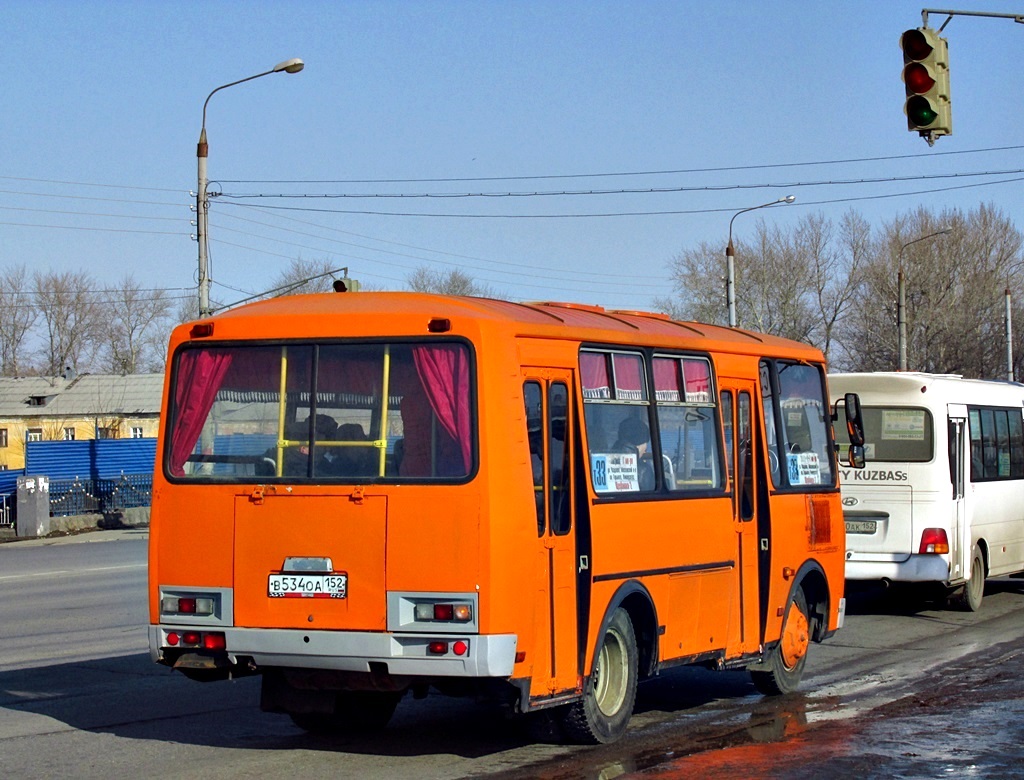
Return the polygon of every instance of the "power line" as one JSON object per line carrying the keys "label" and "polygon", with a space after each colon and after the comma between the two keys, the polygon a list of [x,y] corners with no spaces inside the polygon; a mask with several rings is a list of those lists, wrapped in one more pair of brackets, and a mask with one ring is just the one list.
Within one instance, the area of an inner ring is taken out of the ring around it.
{"label": "power line", "polygon": [[34,228],[41,228],[67,230],[73,230],[97,232],[108,232],[128,234],[162,235],[185,236],[189,234],[179,231],[169,231],[139,230],[119,228],[111,228],[42,224],[36,223],[21,223],[5,221],[0,221],[0,225]]}
{"label": "power line", "polygon": [[[622,282],[602,282],[590,280],[553,278],[552,281],[561,285],[572,283],[574,291],[601,294],[605,294],[610,291],[583,285],[601,285],[621,291]],[[292,260],[294,256],[257,248],[216,238],[211,238],[212,242],[264,255]],[[535,284],[524,280],[521,275],[513,280],[498,280],[481,276],[479,281],[500,284],[508,284],[514,281],[516,287],[543,290],[553,288],[554,284]],[[383,265],[414,270],[414,267],[346,253],[344,257],[349,262],[355,260],[376,265]],[[665,285],[670,284],[670,280],[666,279],[662,284],[646,284],[642,286],[657,290],[664,289]],[[549,278],[530,272],[529,279],[538,279]],[[242,290],[237,292],[248,292]],[[642,285],[632,285],[638,287]]]}
{"label": "power line", "polygon": [[[384,211],[364,209],[334,209],[310,207],[280,206],[265,204],[248,204],[253,208],[280,211],[381,216],[471,219],[563,219],[685,215],[723,213],[731,213],[737,210],[737,206],[710,208],[642,211],[536,214],[460,214],[452,213]],[[1003,180],[880,195],[858,196],[811,201],[801,200],[798,205],[805,206],[876,200],[952,191],[1017,182],[1021,178],[1012,178]],[[784,185],[760,185],[758,189],[780,188]]]}
{"label": "power line", "polygon": [[[417,255],[386,250],[368,246],[344,242],[302,231],[294,231],[287,228],[281,228],[254,220],[248,220],[243,217],[232,217],[248,222],[279,230],[284,230],[370,251],[427,262],[435,262],[458,268],[467,268],[475,272],[481,271],[520,277],[520,272],[504,270],[500,268],[490,269],[480,269],[470,265],[443,260],[439,261]],[[529,272],[532,279],[544,279],[560,282],[578,282],[578,276],[565,274],[560,276],[554,276],[537,273],[537,266],[521,263],[494,261],[467,257],[462,259],[477,260],[510,268],[519,268]],[[301,244],[271,237],[254,235],[217,224],[217,230],[237,233],[300,248],[321,252],[330,252],[322,248]],[[367,262],[404,268],[413,270],[412,266],[380,259],[363,257],[347,253],[347,257]],[[592,280],[590,284],[615,288],[621,288],[621,281],[603,282]],[[635,283],[634,286],[648,288],[654,290],[661,289],[664,284],[653,284]]]}
{"label": "power line", "polygon": [[4,206],[0,206],[0,211],[14,211],[75,216],[85,216],[107,218],[116,218],[140,220],[169,221],[173,221],[177,222],[181,221],[181,217],[167,217],[140,215],[120,214],[75,211],[46,209],[39,209],[27,207]]}
{"label": "power line", "polygon": [[143,187],[127,185],[98,183],[22,177],[0,176],[0,180],[65,185],[114,189],[147,191],[160,192],[180,192],[180,189],[174,188]]}
{"label": "power line", "polygon": [[897,177],[880,177],[840,180],[803,181],[779,183],[736,184],[591,190],[575,190],[489,193],[481,192],[457,193],[321,193],[317,194],[287,193],[272,194],[260,193],[247,194],[233,193],[222,193],[217,196],[234,200],[271,198],[276,199],[465,199],[476,198],[493,199],[516,198],[600,196],[609,195],[662,194],[697,192],[701,193],[756,189],[794,189],[827,186],[842,186],[967,178],[987,176],[1006,176],[1024,173],[1024,168],[1011,170],[916,175]]}
{"label": "power line", "polygon": [[407,183],[453,183],[495,181],[515,181],[648,176],[762,170],[912,159],[929,159],[937,157],[1021,150],[1024,146],[1012,146],[942,152],[931,152],[915,154],[783,163],[645,171],[505,176],[485,177],[417,178],[324,180],[217,180],[224,183],[243,184],[384,184]]}

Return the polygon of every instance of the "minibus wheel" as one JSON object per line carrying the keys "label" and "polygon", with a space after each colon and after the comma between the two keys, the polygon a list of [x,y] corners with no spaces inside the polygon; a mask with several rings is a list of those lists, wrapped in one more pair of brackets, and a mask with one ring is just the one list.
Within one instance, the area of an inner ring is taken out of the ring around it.
{"label": "minibus wheel", "polygon": [[980,549],[976,545],[972,553],[971,572],[969,580],[952,598],[953,604],[964,611],[975,612],[980,609],[984,593],[985,577],[984,560]]}
{"label": "minibus wheel", "polygon": [[583,744],[612,743],[624,733],[632,714],[636,694],[638,674],[638,652],[632,623],[627,612],[619,607],[613,613],[604,631],[596,656],[593,670],[586,680],[582,698],[566,708],[562,720],[563,731],[568,739]]}
{"label": "minibus wheel", "polygon": [[759,692],[766,695],[778,695],[790,693],[797,689],[805,666],[810,637],[807,601],[802,589],[798,589],[788,607],[779,642],[772,648],[766,660],[750,668],[752,681]]}
{"label": "minibus wheel", "polygon": [[319,734],[376,731],[384,728],[390,720],[402,696],[402,692],[343,691],[337,694],[333,713],[321,713],[317,712],[303,713],[293,712],[288,714],[295,725],[306,731]]}

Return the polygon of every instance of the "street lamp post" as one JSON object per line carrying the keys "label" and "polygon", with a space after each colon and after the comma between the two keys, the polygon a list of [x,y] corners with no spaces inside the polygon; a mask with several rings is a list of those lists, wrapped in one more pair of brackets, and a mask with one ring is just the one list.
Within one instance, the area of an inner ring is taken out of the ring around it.
{"label": "street lamp post", "polygon": [[792,204],[795,200],[795,195],[789,195],[774,201],[738,211],[731,217],[729,225],[729,240],[726,248],[727,270],[727,299],[729,327],[737,327],[735,291],[735,258],[732,240],[732,229],[734,220],[741,214],[751,211],[772,206],[783,203]]}
{"label": "street lamp post", "polygon": [[906,294],[905,275],[902,261],[904,250],[911,245],[941,235],[952,233],[951,228],[944,228],[940,230],[912,240],[901,245],[898,257],[898,309],[897,313],[898,325],[898,351],[899,371],[907,371],[907,328],[905,312],[906,308]]}
{"label": "street lamp post", "polygon": [[202,126],[197,148],[197,163],[198,175],[196,231],[198,246],[198,293],[200,318],[212,314],[209,297],[210,280],[208,274],[207,243],[208,229],[207,168],[208,144],[205,126],[207,105],[214,94],[223,89],[277,72],[296,73],[303,69],[304,64],[301,59],[293,58],[275,65],[271,70],[219,86],[209,93],[203,105]]}

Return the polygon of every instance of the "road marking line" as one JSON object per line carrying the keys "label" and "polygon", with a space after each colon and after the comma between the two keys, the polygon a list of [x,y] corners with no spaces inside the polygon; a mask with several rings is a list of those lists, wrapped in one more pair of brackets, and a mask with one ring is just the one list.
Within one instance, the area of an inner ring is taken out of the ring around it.
{"label": "road marking line", "polygon": [[36,572],[14,575],[0,575],[0,581],[5,581],[37,577],[50,577],[66,575],[87,574],[99,572],[147,568],[148,564],[126,564],[128,565],[110,566],[71,570],[60,570],[41,572]]}

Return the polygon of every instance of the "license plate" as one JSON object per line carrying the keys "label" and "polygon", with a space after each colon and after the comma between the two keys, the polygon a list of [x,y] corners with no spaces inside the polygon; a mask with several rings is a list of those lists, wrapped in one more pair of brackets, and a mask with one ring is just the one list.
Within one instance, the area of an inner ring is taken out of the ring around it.
{"label": "license plate", "polygon": [[876,532],[877,526],[877,522],[873,520],[846,520],[845,523],[847,533],[856,534],[872,534]]}
{"label": "license plate", "polygon": [[304,573],[277,573],[269,575],[268,586],[268,596],[272,598],[325,598],[344,599],[347,595],[347,573],[320,574]]}

